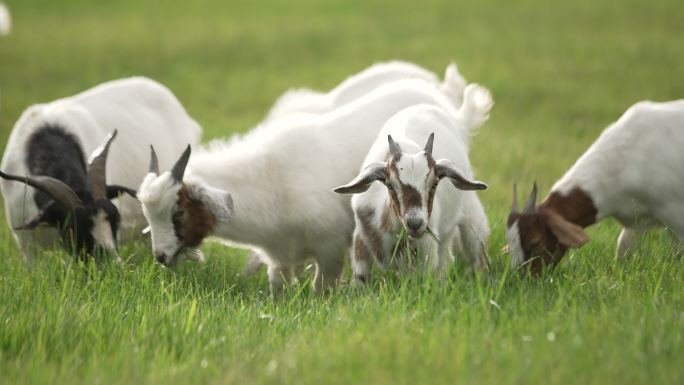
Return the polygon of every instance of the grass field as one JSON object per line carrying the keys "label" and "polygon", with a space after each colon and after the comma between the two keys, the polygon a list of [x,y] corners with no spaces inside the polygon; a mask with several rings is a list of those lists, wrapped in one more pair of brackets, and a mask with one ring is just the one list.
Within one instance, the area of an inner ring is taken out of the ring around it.
{"label": "grass field", "polygon": [[556,270],[535,281],[507,271],[508,259],[500,253],[513,180],[527,187],[536,179],[545,192],[607,125],[638,99],[669,100],[683,97],[684,6],[680,0],[546,2],[529,0],[497,1],[251,1],[62,1],[8,0],[14,21],[14,33],[0,40],[0,137],[4,143],[19,113],[30,104],[69,95],[109,79],[133,75],[149,75],[170,87],[204,128],[206,139],[246,131],[260,120],[276,97],[291,85],[327,89],[375,61],[397,58],[414,61],[440,73],[454,59],[465,76],[491,88],[496,102],[492,117],[474,140],[471,156],[478,178],[491,186],[481,196],[493,227],[490,250],[495,265],[487,277],[474,277],[455,267],[446,282],[375,275],[372,289],[362,293],[343,289],[320,299],[304,284],[296,287],[280,302],[268,298],[266,277],[244,278],[238,274],[246,252],[206,244],[207,264],[188,264],[173,272],[153,264],[150,251],[141,245],[123,246],[124,266],[64,264],[61,253],[48,252],[30,269],[22,263],[5,223],[0,228],[0,384],[215,384],[338,383],[342,384],[525,383],[566,384],[684,384],[684,258],[673,254],[668,236],[658,231],[647,237],[634,258],[621,264],[612,259],[618,226],[610,220],[590,229],[591,243],[567,256]]}

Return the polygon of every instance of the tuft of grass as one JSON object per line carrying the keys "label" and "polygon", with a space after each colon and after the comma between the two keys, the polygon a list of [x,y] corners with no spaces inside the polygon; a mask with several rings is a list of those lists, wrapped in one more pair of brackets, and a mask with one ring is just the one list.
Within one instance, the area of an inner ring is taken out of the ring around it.
{"label": "tuft of grass", "polygon": [[605,2],[584,0],[570,2],[518,1],[395,1],[390,5],[376,1],[266,1],[231,3],[214,0],[157,2],[125,0],[111,2],[22,0],[8,2],[13,16],[13,34],[0,40],[0,135],[3,141],[26,106],[73,94],[107,80],[132,75],[147,75],[169,86],[204,128],[206,140],[249,130],[259,122],[278,95],[293,85],[326,90],[375,61],[399,58],[414,61],[439,73],[454,59],[467,79],[489,86],[496,102],[491,119],[473,139],[470,157],[478,178],[487,181],[491,188],[479,194],[488,213],[492,230],[489,247],[492,263],[489,275],[473,275],[454,265],[444,282],[419,274],[377,273],[365,291],[341,288],[326,297],[313,294],[305,278],[278,301],[270,300],[265,274],[247,278],[239,274],[246,252],[207,242],[203,248],[206,264],[187,263],[173,271],[155,265],[147,243],[124,245],[120,251],[124,264],[77,262],[60,251],[45,251],[30,267],[23,263],[7,226],[0,226],[0,384],[210,384],[337,383],[412,384],[421,383],[684,384],[684,261],[663,232],[649,234],[631,259],[619,262],[612,258],[618,226],[611,220],[589,229],[591,243],[567,255],[558,268],[535,279],[517,274],[500,253],[512,181],[548,188],[595,139],[602,129],[638,99],[667,100],[684,96],[684,86],[677,71],[684,59],[680,36],[684,30],[684,9],[678,0]]}

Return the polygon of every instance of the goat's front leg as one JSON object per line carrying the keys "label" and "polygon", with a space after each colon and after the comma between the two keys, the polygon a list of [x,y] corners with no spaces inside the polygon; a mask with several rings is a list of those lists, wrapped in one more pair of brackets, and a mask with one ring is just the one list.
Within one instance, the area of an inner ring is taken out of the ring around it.
{"label": "goat's front leg", "polygon": [[419,249],[421,253],[426,253],[429,264],[429,268],[428,271],[433,273],[437,278],[442,279],[446,277],[446,272],[449,265],[453,258],[451,251],[450,242],[446,242],[438,244],[435,242],[424,242]]}
{"label": "goat's front leg", "polygon": [[353,239],[353,245],[350,254],[350,260],[352,272],[352,285],[362,285],[368,282],[370,278],[373,259],[373,255],[368,245],[361,235],[355,232]]}

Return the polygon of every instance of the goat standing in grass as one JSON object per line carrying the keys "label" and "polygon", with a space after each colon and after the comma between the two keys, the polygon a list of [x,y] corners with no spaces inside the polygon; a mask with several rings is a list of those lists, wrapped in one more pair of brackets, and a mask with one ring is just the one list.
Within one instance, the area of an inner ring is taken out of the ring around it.
{"label": "goat standing in grass", "polygon": [[330,189],[354,176],[383,123],[396,112],[411,105],[426,103],[454,111],[453,103],[431,84],[417,80],[404,80],[386,85],[355,101],[327,114],[298,114],[292,118],[280,119],[253,131],[242,138],[238,137],[227,143],[217,142],[190,158],[190,148],[178,159],[172,171],[160,174],[153,156],[149,173],[141,185],[138,194],[151,229],[154,254],[160,263],[171,267],[186,258],[198,258],[197,248],[205,237],[212,236],[256,248],[266,264],[272,293],[276,296],[292,277],[294,268],[309,260],[315,262],[316,270],[313,282],[315,290],[320,291],[334,285],[341,274],[344,254],[349,244],[353,223],[348,197],[332,194]]}
{"label": "goat standing in grass", "polygon": [[[356,224],[350,256],[355,284],[368,282],[373,261],[384,267],[396,259],[395,252],[399,251],[395,245],[400,233],[405,231],[408,236],[409,248],[427,259],[426,270],[432,270],[439,276],[443,276],[449,263],[453,261],[452,246],[457,246],[475,269],[488,268],[487,245],[489,230],[484,209],[474,191],[488,188],[484,183],[473,181],[468,152],[471,132],[486,121],[492,104],[490,93],[482,87],[471,85],[466,89],[464,105],[457,115],[431,105],[421,105],[410,107],[398,113],[387,121],[364,161],[361,173],[347,185],[336,188],[336,193],[353,194],[352,203]],[[447,179],[452,183],[439,183]],[[427,139],[427,143],[422,148],[422,142]],[[411,257],[405,255],[402,262]]]}
{"label": "goat standing in grass", "polygon": [[628,254],[646,231],[657,225],[666,225],[680,241],[684,241],[684,154],[684,100],[663,103],[640,102],[628,109],[619,120],[607,128],[596,141],[552,188],[547,198],[536,206],[537,189],[536,182],[522,212],[518,210],[517,197],[514,185],[513,204],[507,223],[506,235],[512,266],[527,265],[533,273],[539,273],[545,265],[554,266],[558,263],[569,248],[580,247],[589,240],[583,229],[610,216],[616,219],[624,226],[617,242],[616,257],[621,258]]}
{"label": "goat standing in grass", "polygon": [[[97,246],[114,251],[118,237],[117,230],[121,228],[121,239],[126,240],[139,235],[139,230],[145,223],[139,202],[132,197],[120,196],[113,205],[109,200],[117,198],[123,191],[135,196],[134,190],[122,186],[137,186],[145,175],[145,170],[139,166],[147,162],[150,143],[165,139],[158,147],[161,164],[170,165],[176,154],[188,143],[197,144],[201,129],[171,92],[160,84],[145,78],[129,78],[105,83],[79,94],[49,103],[33,105],[25,111],[15,125],[10,135],[0,168],[4,173],[1,187],[4,198],[6,216],[24,256],[29,262],[39,248],[52,247],[59,239],[67,241],[65,245],[74,251],[92,253]],[[117,139],[105,146],[102,152],[95,151],[115,128],[118,132]],[[86,155],[94,153],[93,161],[86,163]]]}

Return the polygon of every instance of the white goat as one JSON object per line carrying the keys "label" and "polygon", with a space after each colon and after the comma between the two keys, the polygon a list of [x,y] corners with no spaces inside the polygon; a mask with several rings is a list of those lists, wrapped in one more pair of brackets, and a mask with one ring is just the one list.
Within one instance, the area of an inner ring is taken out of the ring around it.
{"label": "white goat", "polygon": [[0,2],[0,36],[7,35],[11,32],[11,19],[9,10],[6,5],[2,2]]}
{"label": "white goat", "polygon": [[[148,160],[149,144],[159,142],[159,155],[163,165],[171,165],[176,155],[188,143],[197,144],[202,130],[167,88],[150,79],[135,77],[105,83],[79,94],[49,103],[34,105],[25,110],[11,132],[0,167],[3,172],[2,190],[8,223],[15,230],[14,235],[28,261],[36,253],[36,246],[51,247],[59,237],[76,239],[75,248],[90,252],[98,245],[112,250],[116,246],[118,219],[120,213],[123,239],[140,234],[138,230],[145,222],[140,205],[134,198],[123,196],[118,199],[118,210],[107,202],[123,191],[134,195],[135,191],[120,186],[137,186],[146,174],[144,167],[139,167]],[[114,129],[118,130],[118,138],[112,142],[106,166],[106,181],[104,165],[107,155],[105,151],[100,164],[86,166],[86,156],[97,149]],[[104,213],[92,205],[103,199],[107,208]],[[82,221],[68,220],[68,214]],[[104,192],[105,181],[110,184]]]}
{"label": "white goat", "polygon": [[623,258],[646,231],[655,225],[662,224],[668,227],[680,241],[684,241],[684,184],[681,177],[684,167],[684,100],[663,103],[640,102],[628,109],[619,120],[607,128],[596,141],[552,188],[547,198],[536,206],[537,189],[535,184],[523,211],[519,213],[514,187],[514,203],[508,219],[506,235],[514,266],[525,264],[535,273],[539,273],[544,265],[555,266],[570,247],[579,247],[589,240],[583,229],[607,217],[615,217],[624,227],[618,239],[616,255]]}
{"label": "white goat", "polygon": [[[458,115],[432,105],[418,105],[402,110],[387,121],[364,161],[360,174],[348,184],[334,189],[338,193],[353,194],[352,203],[356,226],[354,231],[351,258],[354,284],[365,283],[369,277],[373,260],[383,267],[394,260],[397,240],[403,228],[407,232],[409,247],[427,258],[432,271],[440,276],[444,274],[449,262],[453,261],[452,246],[457,244],[475,268],[486,268],[488,264],[486,249],[489,230],[484,210],[475,192],[462,190],[482,190],[488,188],[484,183],[473,181],[468,152],[471,132],[485,122],[493,103],[489,91],[477,85],[469,85],[465,93],[465,102]],[[439,183],[444,177],[452,183]],[[433,231],[432,237],[424,234]]]}
{"label": "white goat", "polygon": [[423,103],[437,105],[445,109],[453,109],[450,101],[431,84],[418,80],[405,80],[391,83],[339,109],[325,115],[303,114],[281,119],[228,143],[216,142],[189,159],[188,172],[184,173],[190,152],[189,147],[170,172],[160,174],[154,166],[141,185],[138,194],[151,229],[154,253],[158,261],[165,265],[173,265],[186,258],[197,258],[196,249],[205,237],[212,236],[257,248],[267,264],[272,294],[279,294],[284,283],[291,279],[293,269],[308,260],[313,260],[316,265],[314,288],[320,290],[335,284],[342,270],[343,258],[353,227],[353,220],[348,198],[331,193],[332,187],[354,176],[383,123],[396,112],[408,106]]}
{"label": "white goat", "polygon": [[270,121],[292,113],[316,113],[321,114],[331,111],[355,100],[371,92],[381,86],[397,80],[418,79],[434,84],[453,101],[453,105],[460,107],[466,82],[458,71],[456,64],[452,63],[446,67],[444,81],[440,84],[438,77],[432,72],[412,63],[400,61],[389,61],[375,64],[354,75],[350,76],[333,89],[326,93],[303,88],[289,90],[281,95],[269,112],[266,121]]}

